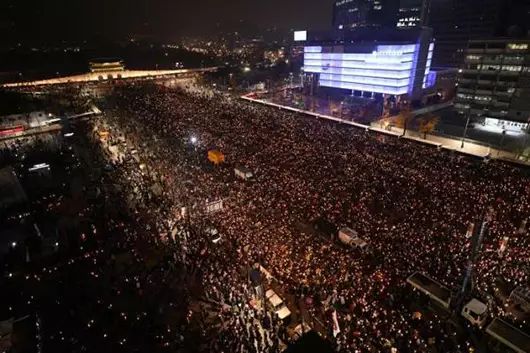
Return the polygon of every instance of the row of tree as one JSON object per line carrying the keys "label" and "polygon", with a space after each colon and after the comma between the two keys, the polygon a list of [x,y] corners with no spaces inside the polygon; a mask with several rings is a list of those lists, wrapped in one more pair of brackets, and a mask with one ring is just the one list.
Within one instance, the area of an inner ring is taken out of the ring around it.
{"label": "row of tree", "polygon": [[382,119],[382,125],[386,127],[389,126],[395,126],[403,130],[403,135],[405,135],[408,129],[414,129],[418,131],[423,134],[424,140],[428,134],[432,133],[435,129],[439,121],[439,117],[433,113],[429,113],[422,115],[417,118],[413,115],[411,109],[407,107],[402,109],[399,114],[393,117],[387,116]]}

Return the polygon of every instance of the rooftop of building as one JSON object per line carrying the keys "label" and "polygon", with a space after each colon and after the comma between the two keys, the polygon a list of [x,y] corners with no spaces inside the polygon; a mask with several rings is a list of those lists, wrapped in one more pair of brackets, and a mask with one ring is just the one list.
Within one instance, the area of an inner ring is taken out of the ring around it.
{"label": "rooftop of building", "polygon": [[94,58],[89,60],[89,64],[92,65],[96,65],[115,64],[123,64],[123,60],[118,58],[108,57],[107,58],[103,57],[104,58]]}

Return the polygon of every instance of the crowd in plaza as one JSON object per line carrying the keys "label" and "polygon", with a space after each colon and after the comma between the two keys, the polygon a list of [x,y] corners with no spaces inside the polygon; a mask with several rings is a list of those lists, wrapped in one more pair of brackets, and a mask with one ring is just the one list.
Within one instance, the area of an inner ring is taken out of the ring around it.
{"label": "crowd in plaza", "polygon": [[[57,159],[67,158],[73,169],[65,174],[84,175],[88,200],[82,202],[66,187],[63,194],[41,200],[50,217],[59,217],[58,263],[31,270],[23,277],[24,285],[5,292],[12,308],[36,307],[45,347],[75,351],[117,351],[280,352],[291,339],[287,324],[279,319],[249,278],[249,270],[258,263],[273,278],[263,281],[284,299],[292,313],[290,322],[304,322],[329,338],[339,352],[467,352],[473,341],[456,335],[445,319],[425,312],[404,280],[415,271],[426,273],[456,292],[461,284],[472,242],[465,235],[471,221],[478,225],[486,213],[492,214],[473,276],[473,295],[488,303],[491,315],[519,324],[505,309],[505,295],[514,287],[527,284],[530,253],[528,234],[519,227],[530,212],[528,171],[498,161],[489,163],[422,145],[253,104],[194,86],[178,90],[147,85],[118,88],[107,101],[104,115],[88,122],[88,130],[76,130],[75,144],[85,141],[73,149],[66,140],[42,137],[2,143],[2,161],[49,161],[50,145],[59,150]],[[369,251],[352,250],[314,231],[313,225],[323,219],[337,227],[352,227],[369,245]],[[207,150],[219,149],[226,157],[225,163],[214,167],[207,159]],[[233,174],[236,166],[243,166],[254,173],[253,181],[243,181]],[[223,209],[211,214],[205,206],[222,199]],[[217,229],[221,241],[212,241],[211,228]],[[51,159],[52,174],[57,177],[57,164]]]}
{"label": "crowd in plaza", "polygon": [[[104,146],[126,145],[128,149],[109,154],[112,165],[122,177],[118,182],[126,191],[128,210],[145,220],[147,241],[166,245],[174,250],[174,263],[195,274],[200,284],[197,295],[206,302],[218,304],[218,327],[209,325],[207,315],[200,320],[208,350],[238,352],[276,352],[287,340],[284,326],[269,312],[261,310],[247,275],[249,269],[256,261],[269,271],[286,297],[295,298],[297,309],[323,324],[338,351],[381,352],[397,348],[398,352],[449,352],[466,351],[470,342],[454,340],[440,318],[413,318],[406,278],[416,271],[424,272],[454,290],[461,284],[471,245],[465,234],[471,222],[478,223],[489,210],[493,212],[481,253],[473,271],[474,294],[489,304],[493,316],[506,316],[498,289],[527,284],[530,249],[527,235],[517,232],[521,223],[530,213],[530,185],[526,171],[500,162],[488,163],[415,143],[325,122],[267,107],[255,105],[195,87],[184,90],[171,90],[150,85],[116,90],[104,117],[94,123],[94,132],[106,131]],[[370,252],[364,253],[345,248],[315,235],[305,227],[323,218],[339,227],[350,227],[369,243]],[[219,149],[226,157],[226,164],[215,167],[207,164],[206,150]],[[233,166],[243,166],[253,171],[256,180],[245,183],[234,176]],[[206,202],[223,199],[224,210],[209,215],[204,209]],[[219,243],[213,243],[204,230],[214,223],[223,238]],[[505,251],[499,251],[500,243],[505,236],[509,238]],[[334,328],[333,313],[337,314],[339,326]]]}

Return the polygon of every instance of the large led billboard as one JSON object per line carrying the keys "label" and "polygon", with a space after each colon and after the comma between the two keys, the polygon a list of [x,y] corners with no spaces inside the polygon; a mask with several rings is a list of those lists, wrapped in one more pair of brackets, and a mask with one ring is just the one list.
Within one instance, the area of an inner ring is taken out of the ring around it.
{"label": "large led billboard", "polygon": [[306,41],[307,39],[307,31],[295,31],[294,34],[294,41]]}
{"label": "large led billboard", "polygon": [[399,95],[409,93],[413,85],[419,48],[418,44],[408,44],[406,45],[376,45],[368,50],[363,48],[357,51],[353,48],[346,48],[340,51],[332,47],[310,46],[304,47],[304,72],[319,74],[319,82],[321,86],[388,94]]}

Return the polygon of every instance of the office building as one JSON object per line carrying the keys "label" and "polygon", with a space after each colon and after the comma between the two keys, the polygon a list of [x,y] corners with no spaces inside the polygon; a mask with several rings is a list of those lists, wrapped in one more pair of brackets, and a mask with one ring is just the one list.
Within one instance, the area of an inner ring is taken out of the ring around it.
{"label": "office building", "polygon": [[333,13],[333,27],[335,30],[340,29],[344,29],[364,27],[373,27],[378,28],[395,26],[398,8],[399,3],[395,0],[336,0],[334,4]]}
{"label": "office building", "polygon": [[400,0],[400,4],[397,16],[397,22],[396,26],[399,28],[409,28],[413,27],[424,26],[427,22],[428,17],[429,13],[429,0]]}
{"label": "office building", "polygon": [[342,32],[342,38],[338,41],[332,32],[326,40],[322,34],[316,36],[314,41],[310,33],[304,49],[304,73],[313,75],[317,79],[319,86],[346,90],[354,95],[366,96],[367,92],[370,96],[381,95],[406,96],[412,99],[420,99],[424,88],[434,84],[434,74],[430,72],[430,67],[433,53],[432,30],[425,28],[403,31],[396,30],[366,29]]}
{"label": "office building", "polygon": [[469,114],[470,120],[478,121],[488,126],[495,126],[504,130],[520,130],[526,128],[530,117],[530,40],[494,39],[496,40],[480,40],[470,41],[465,53],[465,62],[459,71],[457,95],[455,102],[455,109],[466,118]]}
{"label": "office building", "polygon": [[527,35],[530,22],[530,3],[525,0],[431,0],[430,7],[428,25],[433,28],[433,35],[436,41],[433,65],[440,67],[460,67],[463,63],[465,51],[469,40],[502,36],[517,37],[523,37]]}

